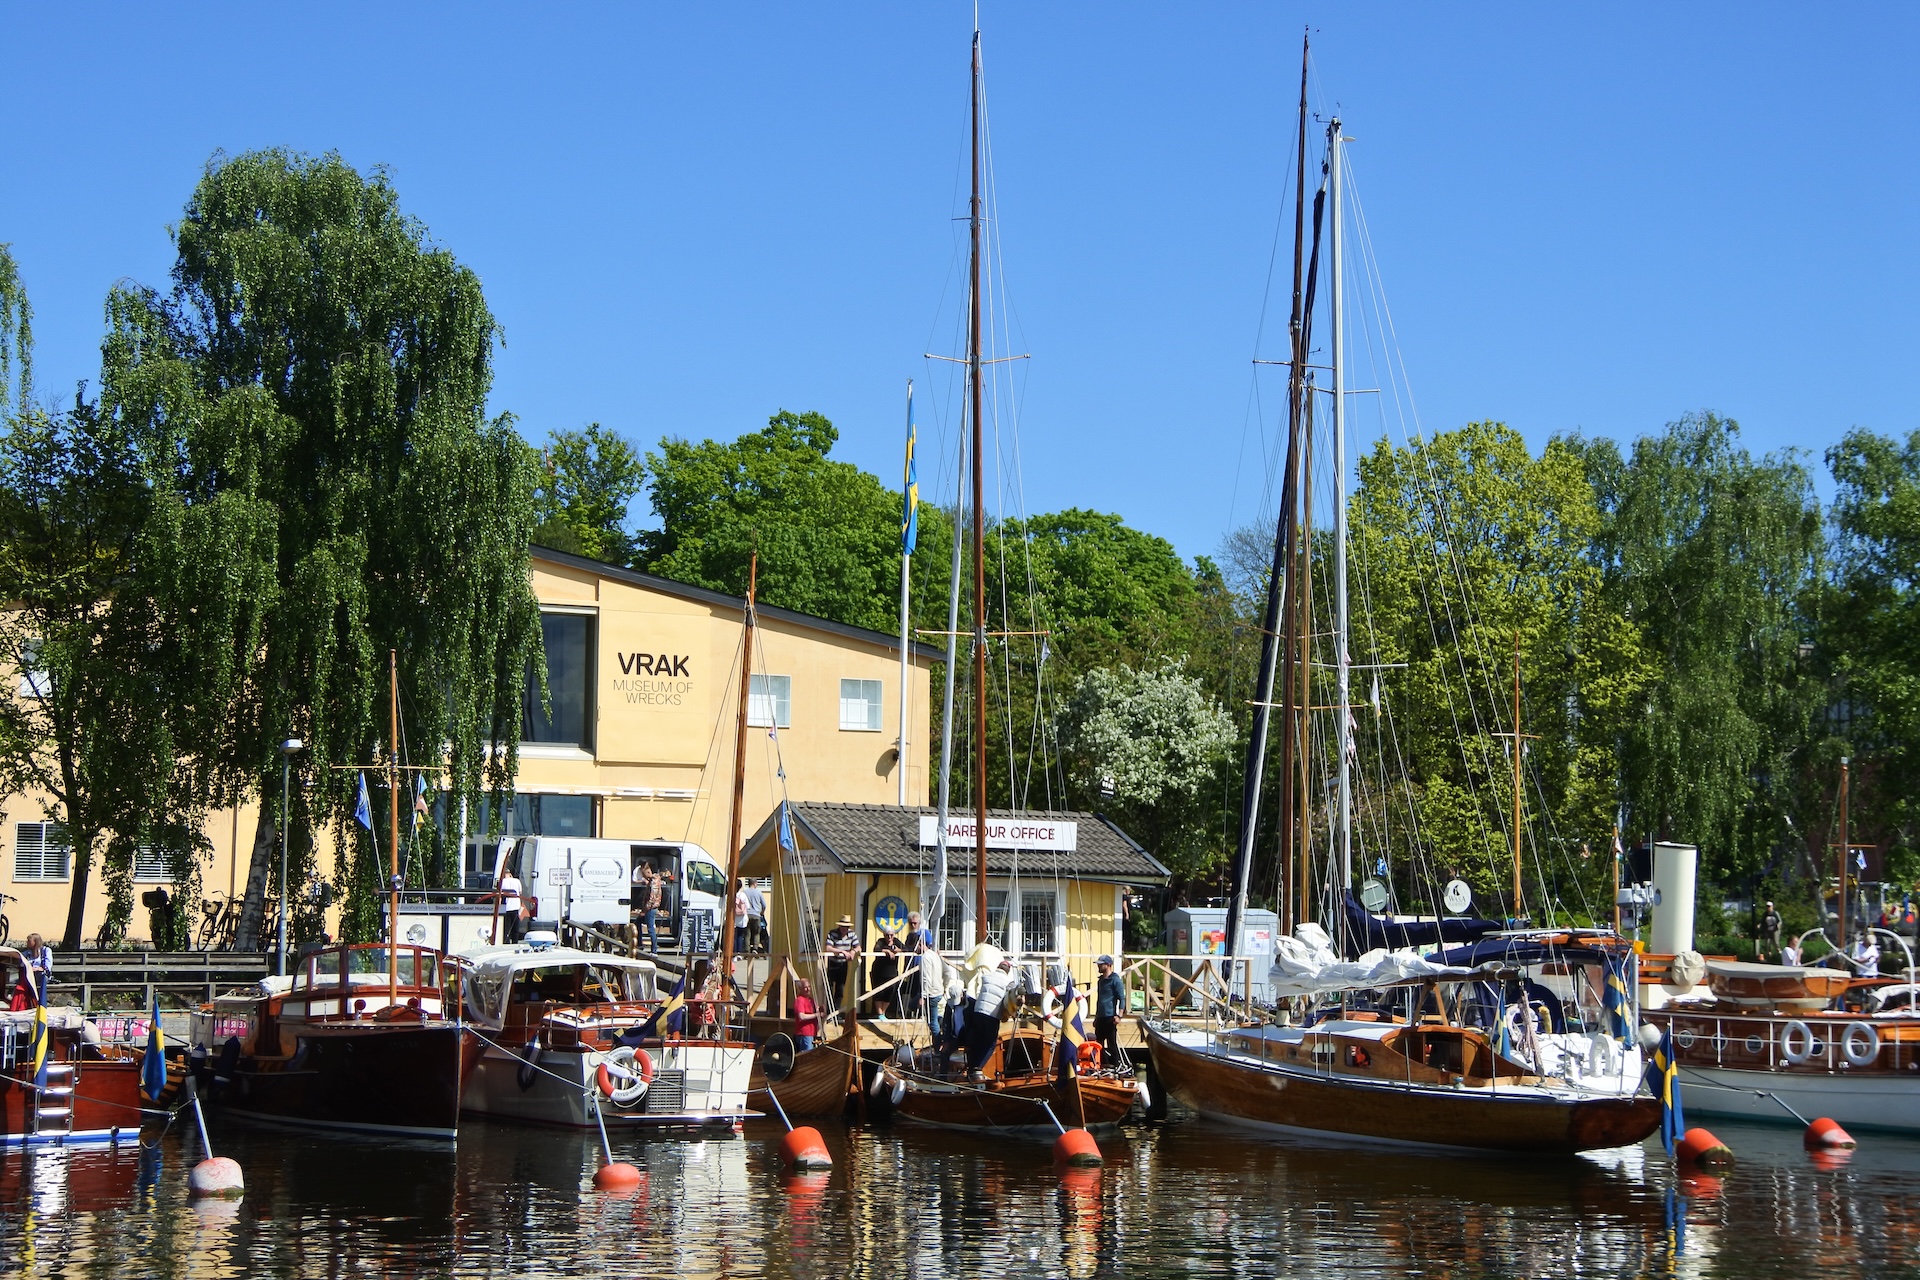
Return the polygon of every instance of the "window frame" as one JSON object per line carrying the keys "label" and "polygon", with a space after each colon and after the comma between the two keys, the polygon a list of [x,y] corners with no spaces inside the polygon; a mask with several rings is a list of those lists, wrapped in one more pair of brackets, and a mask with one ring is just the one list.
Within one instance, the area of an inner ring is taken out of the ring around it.
{"label": "window frame", "polygon": [[132,864],[132,883],[172,885],[175,877],[170,851],[162,847],[150,845],[138,845],[135,849]]}
{"label": "window frame", "polygon": [[[14,863],[12,880],[17,883],[55,883],[70,882],[72,878],[72,848],[63,823],[47,820],[38,822],[19,822],[15,824]],[[35,830],[34,842],[41,869],[39,874],[22,874],[22,859],[27,847],[26,833],[30,827]],[[61,860],[61,873],[56,875],[45,874],[46,861],[50,853],[57,850]],[[53,832],[58,832],[58,844],[53,843],[49,838]]]}
{"label": "window frame", "polygon": [[[581,752],[590,755],[595,752],[597,721],[597,677],[599,613],[593,609],[542,606],[539,610],[543,629],[543,657],[546,653],[544,629],[548,619],[580,619],[585,631],[580,677],[581,723],[578,737],[539,737],[533,735],[543,730],[552,733],[555,725],[552,717],[539,714],[539,674],[528,663],[520,724],[520,745],[536,754]],[[549,661],[547,676],[557,709],[561,694]]]}
{"label": "window frame", "polygon": [[792,725],[792,676],[767,673],[753,673],[749,682],[747,723],[749,727],[790,729]]}
{"label": "window frame", "polygon": [[[1020,912],[1021,926],[1020,949],[1022,953],[1057,954],[1060,949],[1058,945],[1060,932],[1059,909],[1059,894],[1053,889],[1039,890],[1023,888],[1020,893]],[[1043,899],[1046,905],[1046,945],[1037,945],[1028,932],[1029,903],[1038,905]]]}
{"label": "window frame", "polygon": [[[839,714],[839,729],[844,732],[882,732],[884,728],[884,682],[876,679],[844,678],[840,679]],[[848,697],[848,686],[859,686],[860,695],[856,702],[864,709],[864,723],[850,723],[848,707],[853,700]],[[866,696],[870,689],[873,697]]]}

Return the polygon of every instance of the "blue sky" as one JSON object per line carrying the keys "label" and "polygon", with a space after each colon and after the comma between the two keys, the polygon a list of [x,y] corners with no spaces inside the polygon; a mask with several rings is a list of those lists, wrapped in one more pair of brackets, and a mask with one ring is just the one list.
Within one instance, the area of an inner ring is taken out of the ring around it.
{"label": "blue sky", "polygon": [[[1738,418],[1751,448],[1821,451],[1855,424],[1902,435],[1917,425],[1908,392],[1920,281],[1920,102],[1910,64],[1920,19],[1906,6],[1609,6],[1578,14],[1546,6],[987,5],[983,10],[1000,235],[1021,390],[1019,479],[1029,511],[1081,506],[1117,511],[1193,556],[1254,514],[1261,484],[1249,395],[1269,257],[1286,187],[1301,28],[1315,27],[1315,94],[1345,118],[1353,169],[1422,422],[1431,430],[1499,417],[1538,442],[1565,430],[1630,439],[1697,407]],[[103,294],[120,277],[162,285],[172,258],[166,233],[209,155],[277,144],[390,167],[406,207],[481,277],[506,334],[493,399],[533,439],[596,419],[648,446],[664,434],[732,438],[779,408],[822,410],[843,430],[838,456],[896,475],[904,379],[948,382],[921,354],[955,349],[969,9],[961,4],[518,8],[471,6],[14,7],[7,16],[9,124],[0,133],[0,241],[11,242],[36,306],[42,390],[96,376]],[[921,413],[929,454],[952,410],[943,391]]]}

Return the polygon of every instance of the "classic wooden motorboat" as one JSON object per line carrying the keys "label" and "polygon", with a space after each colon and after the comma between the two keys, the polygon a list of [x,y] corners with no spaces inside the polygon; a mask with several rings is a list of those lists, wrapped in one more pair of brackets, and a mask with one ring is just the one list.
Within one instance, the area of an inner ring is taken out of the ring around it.
{"label": "classic wooden motorboat", "polygon": [[1338,1140],[1494,1151],[1568,1153],[1631,1145],[1654,1133],[1662,1117],[1658,1100],[1633,1093],[1638,1081],[1548,1078],[1498,1052],[1483,1030],[1447,1024],[1333,1019],[1310,1027],[1254,1026],[1211,1031],[1142,1020],[1157,1078],[1171,1096],[1208,1117],[1258,1128]]}
{"label": "classic wooden motorboat", "polygon": [[370,943],[329,947],[304,958],[295,974],[263,979],[253,991],[219,997],[192,1016],[189,1053],[209,1103],[233,1115],[309,1127],[453,1138],[456,1134],[465,1066],[462,1059],[463,1026],[458,1016],[461,964],[430,948]]}
{"label": "classic wooden motorboat", "polygon": [[[656,966],[649,960],[547,945],[537,941],[465,952],[473,971],[467,987],[468,1042],[473,1068],[463,1106],[469,1114],[576,1127],[595,1127],[597,1113],[609,1126],[732,1126],[757,1113],[747,1103],[753,1048],[730,1033],[719,1039],[681,1034],[676,1025],[704,1009],[704,1001],[690,1005],[658,991]],[[726,1028],[725,1020],[715,1019],[716,1034]]]}
{"label": "classic wooden motorboat", "polygon": [[[14,948],[0,947],[0,991],[7,993],[9,1007],[0,1013],[0,1144],[115,1142],[136,1137],[141,1124],[140,1055],[129,1047],[101,1044],[97,1032],[77,1007],[41,1007],[24,955]],[[46,1037],[43,1072],[35,1069],[36,1036]]]}
{"label": "classic wooden motorboat", "polygon": [[1137,1102],[1145,1103],[1143,1083],[1124,1066],[1062,1074],[1054,1063],[1059,1036],[1031,1027],[1016,1025],[1004,1032],[979,1072],[980,1079],[961,1078],[946,1080],[891,1062],[879,1073],[875,1090],[891,1090],[894,1116],[915,1123],[951,1129],[993,1129],[1053,1135],[1062,1126],[1106,1131],[1124,1120]]}

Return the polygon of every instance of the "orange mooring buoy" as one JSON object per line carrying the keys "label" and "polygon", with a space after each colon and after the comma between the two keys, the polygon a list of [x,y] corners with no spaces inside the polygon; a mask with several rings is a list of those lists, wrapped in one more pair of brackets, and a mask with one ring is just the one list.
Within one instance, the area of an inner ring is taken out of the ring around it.
{"label": "orange mooring buoy", "polygon": [[1103,1164],[1103,1158],[1093,1136],[1084,1128],[1066,1129],[1055,1138],[1053,1149],[1055,1162],[1076,1166],[1095,1166]]}
{"label": "orange mooring buoy", "polygon": [[817,1129],[807,1126],[792,1128],[781,1136],[779,1156],[784,1167],[796,1170],[831,1167],[832,1161],[822,1136]]}
{"label": "orange mooring buoy", "polygon": [[1858,1145],[1848,1132],[1831,1119],[1822,1117],[1813,1120],[1804,1133],[1804,1146],[1810,1150],[1825,1150],[1837,1148],[1853,1149]]}
{"label": "orange mooring buoy", "polygon": [[1696,1127],[1686,1131],[1677,1145],[1676,1152],[1680,1160],[1704,1168],[1730,1167],[1736,1161],[1731,1149],[1705,1129]]}
{"label": "orange mooring buoy", "polygon": [[641,1180],[641,1174],[635,1165],[623,1162],[609,1162],[598,1169],[593,1178],[593,1183],[596,1188],[602,1190],[622,1190],[637,1186]]}

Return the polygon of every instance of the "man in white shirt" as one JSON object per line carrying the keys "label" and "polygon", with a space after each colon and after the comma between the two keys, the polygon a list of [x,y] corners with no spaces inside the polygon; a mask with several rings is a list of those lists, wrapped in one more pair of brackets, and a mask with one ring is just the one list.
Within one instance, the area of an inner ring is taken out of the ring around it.
{"label": "man in white shirt", "polygon": [[746,886],[748,943],[747,950],[749,954],[763,954],[769,950],[769,936],[765,895],[757,885],[749,881]]}
{"label": "man in white shirt", "polygon": [[1863,934],[1854,946],[1852,956],[1855,966],[1856,976],[1864,978],[1877,977],[1880,952],[1877,944],[1870,935]]}
{"label": "man in white shirt", "polygon": [[736,882],[736,890],[734,898],[734,954],[746,954],[748,947],[748,923],[750,916],[750,902],[747,889],[743,881]]}
{"label": "man in white shirt", "polygon": [[505,924],[503,939],[507,943],[517,942],[522,935],[521,906],[522,885],[511,869],[504,869],[495,890],[500,899],[499,912]]}

